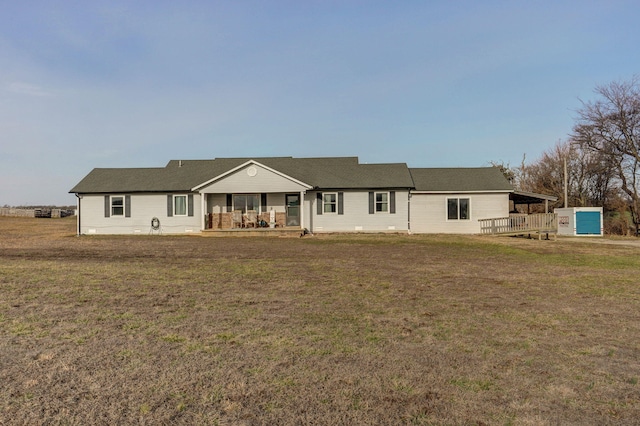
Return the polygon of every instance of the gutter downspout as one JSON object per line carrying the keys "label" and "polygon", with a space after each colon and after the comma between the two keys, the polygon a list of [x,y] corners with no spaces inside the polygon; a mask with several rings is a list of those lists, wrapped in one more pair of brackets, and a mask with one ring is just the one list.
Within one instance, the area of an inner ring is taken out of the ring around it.
{"label": "gutter downspout", "polygon": [[200,194],[201,200],[200,199],[201,205],[201,227],[201,232],[205,231],[206,229],[207,224],[206,217],[206,213],[208,206],[206,205],[207,201],[207,196],[206,194],[201,192]]}
{"label": "gutter downspout", "polygon": [[409,188],[408,195],[408,209],[407,213],[408,227],[408,234],[411,235],[411,200],[412,194],[410,189]]}
{"label": "gutter downspout", "polygon": [[304,216],[305,212],[304,205],[304,196],[306,192],[307,191],[300,191],[300,205],[299,209],[300,221],[300,227],[303,232],[305,228]]}
{"label": "gutter downspout", "polygon": [[82,196],[81,196],[77,193],[76,192],[77,202],[77,236],[81,236],[81,202]]}

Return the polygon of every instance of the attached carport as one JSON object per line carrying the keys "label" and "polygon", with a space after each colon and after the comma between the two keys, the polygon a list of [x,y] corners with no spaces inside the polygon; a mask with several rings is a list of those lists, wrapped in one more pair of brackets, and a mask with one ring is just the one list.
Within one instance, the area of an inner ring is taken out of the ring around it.
{"label": "attached carport", "polygon": [[518,209],[516,207],[520,205],[526,205],[527,207],[526,213],[529,214],[531,213],[531,205],[537,205],[544,204],[545,208],[545,213],[549,213],[549,201],[554,202],[558,200],[558,197],[550,195],[541,194],[523,191],[513,191],[509,196],[510,201],[513,203],[513,209],[510,211],[515,211]]}

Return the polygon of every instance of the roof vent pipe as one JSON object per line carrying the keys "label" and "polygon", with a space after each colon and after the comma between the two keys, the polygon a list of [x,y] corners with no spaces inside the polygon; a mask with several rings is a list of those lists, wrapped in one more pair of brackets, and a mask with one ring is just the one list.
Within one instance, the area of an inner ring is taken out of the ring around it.
{"label": "roof vent pipe", "polygon": [[182,160],[179,160],[179,167],[182,167]]}

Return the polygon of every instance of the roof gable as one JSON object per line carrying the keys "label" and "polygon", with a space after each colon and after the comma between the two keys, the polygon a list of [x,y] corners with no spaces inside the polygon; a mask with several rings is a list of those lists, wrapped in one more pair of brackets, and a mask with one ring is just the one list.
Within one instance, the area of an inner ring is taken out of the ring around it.
{"label": "roof gable", "polygon": [[307,190],[312,188],[312,186],[253,160],[250,160],[210,180],[192,188],[193,191],[234,193],[237,192],[258,192],[275,191],[282,192]]}

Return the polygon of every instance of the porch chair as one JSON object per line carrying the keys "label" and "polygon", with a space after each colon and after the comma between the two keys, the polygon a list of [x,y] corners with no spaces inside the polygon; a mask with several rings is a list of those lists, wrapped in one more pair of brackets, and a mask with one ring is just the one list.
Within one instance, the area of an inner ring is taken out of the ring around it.
{"label": "porch chair", "polygon": [[246,215],[245,218],[245,227],[257,227],[257,211],[255,210],[248,210]]}
{"label": "porch chair", "polygon": [[232,213],[232,228],[236,228],[236,227],[240,228],[243,227],[243,222],[242,211],[240,210],[234,210]]}

